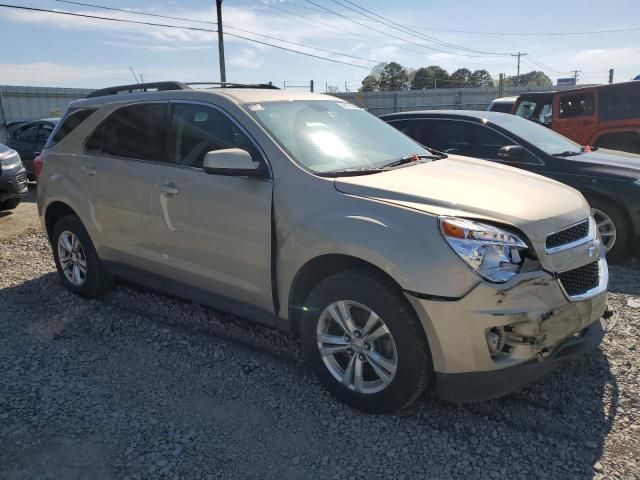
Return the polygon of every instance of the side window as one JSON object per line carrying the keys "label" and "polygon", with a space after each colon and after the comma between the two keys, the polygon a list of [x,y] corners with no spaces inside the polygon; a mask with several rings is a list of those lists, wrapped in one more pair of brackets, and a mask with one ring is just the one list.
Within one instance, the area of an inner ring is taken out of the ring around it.
{"label": "side window", "polygon": [[70,113],[62,120],[54,135],[51,138],[50,136],[46,146],[49,147],[57,144],[89,117],[96,109],[80,109],[82,110],[77,110]]}
{"label": "side window", "polygon": [[238,148],[248,151],[256,162],[262,157],[247,136],[223,113],[213,108],[195,104],[174,104],[168,139],[168,154],[170,162],[191,167],[202,168],[204,157],[209,151],[231,148]]}
{"label": "side window", "polygon": [[35,124],[18,129],[15,133],[15,139],[25,142],[31,143],[35,143],[37,136],[38,124]]}
{"label": "side window", "polygon": [[433,137],[430,141],[432,148],[447,153],[466,155],[470,155],[472,146],[472,131],[469,123],[460,121],[444,120],[432,120],[428,122],[424,122],[425,126],[423,132],[427,132],[427,129],[431,130],[429,134]]}
{"label": "side window", "polygon": [[51,134],[54,128],[51,124],[47,124],[43,123],[44,124],[40,124],[37,135],[37,145],[44,146]]}
{"label": "side window", "polygon": [[88,153],[100,153],[115,156],[142,160],[163,162],[166,158],[164,150],[165,143],[164,126],[166,110],[166,104],[155,103],[135,104],[118,109],[102,122],[96,130],[88,139],[85,146]]}
{"label": "side window", "polygon": [[489,159],[498,159],[497,153],[501,147],[513,144],[508,138],[497,132],[485,126],[471,124],[469,126],[473,133],[473,139],[471,152],[474,157]]}
{"label": "side window", "polygon": [[560,105],[559,118],[566,118],[582,116],[588,116],[593,114],[595,110],[594,92],[591,92],[567,95],[562,96],[559,101]]}

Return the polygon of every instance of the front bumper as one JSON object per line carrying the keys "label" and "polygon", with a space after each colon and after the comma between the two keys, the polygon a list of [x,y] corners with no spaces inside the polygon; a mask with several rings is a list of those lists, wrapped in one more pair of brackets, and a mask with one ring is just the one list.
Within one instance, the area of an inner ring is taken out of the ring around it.
{"label": "front bumper", "polygon": [[600,345],[607,327],[603,319],[594,322],[578,334],[565,340],[558,345],[550,356],[541,361],[533,360],[500,370],[481,372],[457,373],[450,374],[437,372],[436,379],[438,394],[444,400],[455,402],[473,402],[494,399],[510,393],[540,378],[554,370],[563,361],[595,350]]}
{"label": "front bumper", "polygon": [[27,177],[25,168],[21,165],[6,169],[2,169],[0,173],[0,200],[4,200],[19,197],[26,194],[28,191]]}
{"label": "front bumper", "polygon": [[[440,396],[450,400],[465,401],[480,400],[499,397],[516,389],[553,369],[560,359],[595,348],[603,336],[597,333],[607,302],[606,279],[588,298],[570,299],[563,290],[557,278],[547,272],[538,270],[521,274],[505,284],[491,284],[483,281],[461,299],[423,298],[410,293],[407,297],[417,311],[429,341]],[[502,344],[497,353],[490,351],[486,333],[491,331],[499,332]],[[603,272],[606,277],[606,261],[602,260]]]}

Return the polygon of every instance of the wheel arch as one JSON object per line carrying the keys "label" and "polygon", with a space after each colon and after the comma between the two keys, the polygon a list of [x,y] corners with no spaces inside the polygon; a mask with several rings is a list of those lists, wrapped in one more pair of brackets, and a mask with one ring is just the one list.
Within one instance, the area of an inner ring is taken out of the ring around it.
{"label": "wheel arch", "polygon": [[46,207],[44,218],[44,222],[48,239],[51,240],[51,239],[55,225],[60,218],[71,215],[80,218],[76,211],[66,203],[61,201],[54,201]]}
{"label": "wheel arch", "polygon": [[382,279],[399,292],[404,291],[399,283],[386,272],[374,264],[355,256],[344,254],[323,254],[307,261],[295,274],[288,296],[288,316],[292,331],[297,337],[299,330],[300,313],[304,307],[304,303],[312,289],[323,280],[334,274],[348,270],[362,269],[367,270]]}

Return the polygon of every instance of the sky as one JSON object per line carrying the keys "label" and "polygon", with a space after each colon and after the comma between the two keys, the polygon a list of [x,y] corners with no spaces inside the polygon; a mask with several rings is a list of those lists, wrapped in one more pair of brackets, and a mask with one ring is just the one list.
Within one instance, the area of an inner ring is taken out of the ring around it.
{"label": "sky", "polygon": [[[313,78],[317,91],[324,91],[327,84],[355,91],[376,63],[394,61],[411,68],[438,64],[450,72],[458,68],[487,69],[495,78],[500,73],[515,75],[517,59],[510,54],[520,51],[529,55],[522,57],[521,71],[542,70],[553,79],[571,76],[570,70],[580,70],[579,83],[606,83],[610,67],[615,69],[615,81],[629,80],[640,73],[640,0],[611,0],[607,2],[576,0],[539,0],[533,3],[496,0],[419,1],[415,0],[255,0],[224,0],[222,7],[226,32],[351,64],[347,65],[305,56],[225,35],[227,81],[247,83],[271,81],[287,88],[306,87]],[[0,37],[3,46],[0,61],[0,85],[21,85],[94,88],[135,82],[131,69],[146,82],[165,80],[196,81],[219,81],[217,33],[105,21],[46,13],[0,8]],[[125,9],[127,13],[102,10],[53,0],[6,0],[7,4],[214,30],[216,21],[215,0],[77,0],[87,3]],[[588,32],[615,29],[633,29],[629,31],[572,35],[538,35],[542,33]],[[200,22],[165,19],[138,15],[134,11],[185,18]],[[366,12],[366,17],[345,7],[362,6],[386,20]],[[332,53],[286,43],[282,40],[324,49]],[[259,37],[253,34],[265,35],[279,39]],[[470,32],[501,33],[497,35]]]}

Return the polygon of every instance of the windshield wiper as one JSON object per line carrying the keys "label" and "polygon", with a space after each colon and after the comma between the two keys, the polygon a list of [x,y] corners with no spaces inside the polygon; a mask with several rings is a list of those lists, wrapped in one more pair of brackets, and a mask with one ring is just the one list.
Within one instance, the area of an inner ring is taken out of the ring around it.
{"label": "windshield wiper", "polygon": [[335,170],[323,172],[318,173],[318,175],[326,177],[334,177],[351,176],[368,175],[378,173],[385,171],[385,169],[381,168],[349,168],[351,169]]}
{"label": "windshield wiper", "polygon": [[584,152],[566,151],[565,152],[557,153],[552,154],[552,156],[563,157],[567,157],[580,155]]}
{"label": "windshield wiper", "polygon": [[413,154],[401,158],[383,166],[381,168],[385,169],[395,167],[414,162],[419,164],[419,160],[424,159],[437,160],[447,158],[447,154],[433,154],[429,155],[425,154]]}

